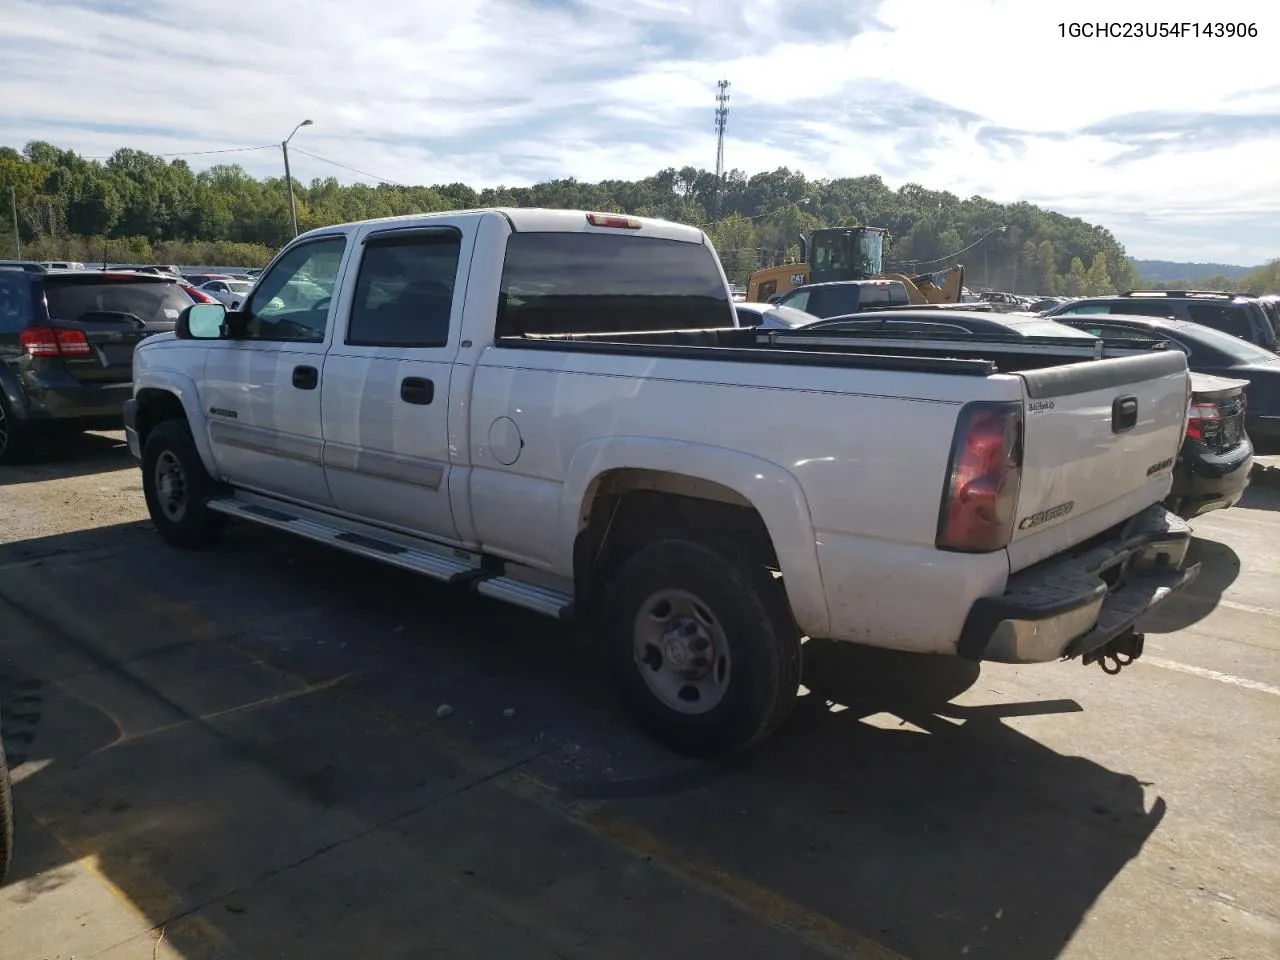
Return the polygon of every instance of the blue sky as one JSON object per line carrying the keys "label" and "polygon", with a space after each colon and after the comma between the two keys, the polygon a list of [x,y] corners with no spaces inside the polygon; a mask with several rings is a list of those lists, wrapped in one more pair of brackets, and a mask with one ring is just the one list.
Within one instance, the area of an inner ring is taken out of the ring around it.
{"label": "blue sky", "polygon": [[[1078,0],[1070,8],[1019,0],[379,0],[378,4],[312,0],[0,0],[0,60],[5,66],[0,112],[0,144],[44,139],[94,157],[126,145],[165,154],[279,142],[303,117],[315,120],[291,144],[294,176],[368,179],[305,155],[304,150],[397,182],[523,185],[552,177],[635,178],[669,166],[714,166],[715,81],[732,81],[726,164],[752,173],[787,165],[815,178],[879,174],[893,187],[906,182],[1004,201],[1026,200],[1105,225],[1138,257],[1254,264],[1280,255],[1280,76],[1273,67],[1280,36],[1280,4],[1259,0],[1209,4],[1179,0]],[[1059,22],[1205,23],[1220,20],[1257,25],[1257,38],[1062,38]],[[256,175],[279,175],[279,149],[187,157],[193,167],[236,161]]]}

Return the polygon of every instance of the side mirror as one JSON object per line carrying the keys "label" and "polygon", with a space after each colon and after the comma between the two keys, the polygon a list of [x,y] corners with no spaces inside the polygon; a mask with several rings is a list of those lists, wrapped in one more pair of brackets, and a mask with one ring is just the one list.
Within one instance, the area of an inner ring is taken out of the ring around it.
{"label": "side mirror", "polygon": [[179,316],[175,329],[175,336],[180,339],[223,339],[227,313],[226,307],[220,303],[197,303],[185,308]]}

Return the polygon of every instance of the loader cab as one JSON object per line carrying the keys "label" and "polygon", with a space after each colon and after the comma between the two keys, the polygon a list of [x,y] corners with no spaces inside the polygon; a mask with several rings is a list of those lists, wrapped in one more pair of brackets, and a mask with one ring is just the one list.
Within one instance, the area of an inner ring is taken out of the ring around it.
{"label": "loader cab", "polygon": [[802,258],[810,265],[810,283],[867,280],[883,273],[883,256],[887,229],[861,226],[860,227],[816,229],[801,241],[808,255]]}

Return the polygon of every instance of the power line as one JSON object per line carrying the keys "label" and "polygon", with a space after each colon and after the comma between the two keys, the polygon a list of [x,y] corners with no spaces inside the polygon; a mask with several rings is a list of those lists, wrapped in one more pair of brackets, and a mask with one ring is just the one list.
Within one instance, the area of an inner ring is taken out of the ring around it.
{"label": "power line", "polygon": [[969,245],[953,253],[937,258],[926,260],[893,260],[889,262],[897,266],[915,266],[942,263],[955,258],[981,244],[990,237],[1005,230],[1006,226],[1002,225],[993,229]]}
{"label": "power line", "polygon": [[396,182],[327,158],[306,151],[294,146],[294,152],[299,153],[320,161],[381,182],[390,185],[396,185]]}
{"label": "power line", "polygon": [[[168,153],[147,154],[151,156],[160,157],[179,157],[248,152],[276,148],[278,144],[269,144],[265,145],[238,147]],[[80,158],[84,160],[110,160],[115,156],[114,152],[112,155],[100,156],[86,156]]]}
{"label": "power line", "polygon": [[693,225],[699,228],[703,228],[714,225],[750,221],[765,218],[788,209],[793,206],[801,207],[808,202],[808,197],[798,201],[788,202],[778,207],[757,215],[722,219]]}

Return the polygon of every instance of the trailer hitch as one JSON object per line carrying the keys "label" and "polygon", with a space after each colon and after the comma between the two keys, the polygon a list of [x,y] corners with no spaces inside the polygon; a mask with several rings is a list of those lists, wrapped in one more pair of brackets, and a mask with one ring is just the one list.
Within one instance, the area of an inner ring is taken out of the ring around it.
{"label": "trailer hitch", "polygon": [[1106,674],[1115,675],[1142,655],[1144,645],[1145,635],[1131,630],[1100,647],[1083,655],[1082,662],[1086,666],[1096,661]]}

